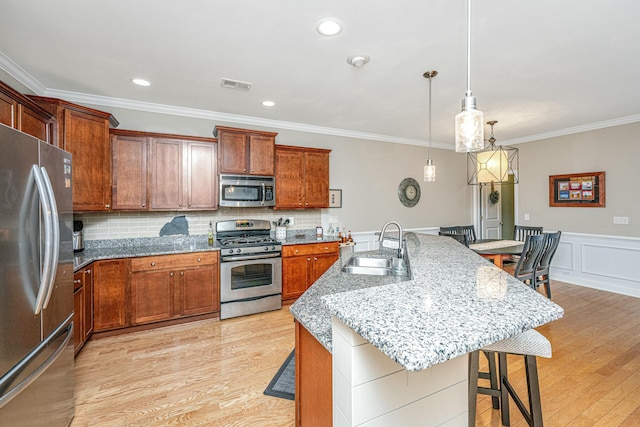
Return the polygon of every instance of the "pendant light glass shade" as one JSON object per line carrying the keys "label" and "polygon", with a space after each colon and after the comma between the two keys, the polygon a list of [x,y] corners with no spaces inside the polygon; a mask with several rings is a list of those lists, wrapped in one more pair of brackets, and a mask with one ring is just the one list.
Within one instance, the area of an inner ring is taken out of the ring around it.
{"label": "pendant light glass shade", "polygon": [[428,145],[428,154],[427,163],[424,167],[424,174],[423,178],[424,182],[434,182],[436,179],[436,168],[431,157],[431,147],[432,143],[431,136],[431,80],[439,73],[436,71],[427,71],[422,75],[429,80],[428,105],[428,138],[429,136]]}
{"label": "pendant light glass shade", "polygon": [[426,166],[424,166],[424,182],[434,182],[436,179],[436,167],[433,163],[432,159],[428,157]]}
{"label": "pendant light glass shade", "polygon": [[476,98],[472,95],[471,84],[471,0],[467,0],[467,89],[465,93],[465,97],[462,102],[462,110],[455,118],[455,144],[456,152],[468,152],[480,150],[484,148],[484,124],[483,113],[476,109]]}

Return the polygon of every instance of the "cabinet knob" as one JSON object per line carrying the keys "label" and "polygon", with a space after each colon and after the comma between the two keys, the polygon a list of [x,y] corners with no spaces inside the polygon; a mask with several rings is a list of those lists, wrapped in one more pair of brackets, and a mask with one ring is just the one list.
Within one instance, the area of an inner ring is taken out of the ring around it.
{"label": "cabinet knob", "polygon": [[246,172],[246,168],[243,168],[243,172]]}
{"label": "cabinet knob", "polygon": [[183,276],[184,276],[184,272],[180,272],[180,275]]}
{"label": "cabinet knob", "polygon": [[180,204],[178,204],[179,207],[183,207],[182,206],[181,202]]}
{"label": "cabinet knob", "polygon": [[329,248],[327,247],[323,248],[326,250],[329,250]]}
{"label": "cabinet knob", "polygon": [[314,261],[317,261],[318,260],[317,257],[314,257]]}
{"label": "cabinet knob", "polygon": [[85,269],[85,274],[91,274],[91,269],[87,269],[86,271]]}
{"label": "cabinet knob", "polygon": [[156,265],[156,262],[151,262],[151,265],[152,267]]}
{"label": "cabinet knob", "polygon": [[170,272],[170,277],[173,277],[174,276],[174,272]]}
{"label": "cabinet knob", "polygon": [[109,209],[110,208],[110,204],[106,204],[105,207],[105,208]]}
{"label": "cabinet knob", "polygon": [[197,262],[201,262],[201,258],[199,256],[197,259]]}
{"label": "cabinet knob", "polygon": [[311,261],[311,259],[309,258],[307,258],[307,261]]}
{"label": "cabinet knob", "polygon": [[79,279],[75,280],[74,279],[74,283],[81,283],[81,280]]}
{"label": "cabinet knob", "polygon": [[145,208],[146,206],[147,205],[143,203],[142,206],[142,208]]}
{"label": "cabinet knob", "polygon": [[299,250],[297,249],[293,252],[298,253],[299,253]]}

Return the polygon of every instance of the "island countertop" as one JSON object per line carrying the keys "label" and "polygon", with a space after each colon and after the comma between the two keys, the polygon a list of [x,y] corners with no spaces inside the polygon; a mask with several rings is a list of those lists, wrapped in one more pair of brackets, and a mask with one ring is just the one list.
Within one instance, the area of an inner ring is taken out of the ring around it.
{"label": "island countertop", "polygon": [[341,269],[343,260],[339,260],[316,281],[290,308],[293,315],[328,351],[332,352],[331,319],[332,314],[393,360],[409,371],[422,370],[562,317],[563,309],[539,293],[449,237],[406,233],[408,256],[412,276],[409,280],[391,276],[374,276],[343,273]]}

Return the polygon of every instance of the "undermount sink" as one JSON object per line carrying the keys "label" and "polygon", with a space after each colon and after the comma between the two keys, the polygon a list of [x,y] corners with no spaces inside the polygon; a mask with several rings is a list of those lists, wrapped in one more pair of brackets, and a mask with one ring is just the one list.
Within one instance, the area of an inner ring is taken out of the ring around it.
{"label": "undermount sink", "polygon": [[403,276],[408,274],[407,267],[403,259],[394,257],[375,257],[354,255],[349,260],[342,268],[342,271],[351,274],[378,275],[387,276],[391,275],[398,276]]}

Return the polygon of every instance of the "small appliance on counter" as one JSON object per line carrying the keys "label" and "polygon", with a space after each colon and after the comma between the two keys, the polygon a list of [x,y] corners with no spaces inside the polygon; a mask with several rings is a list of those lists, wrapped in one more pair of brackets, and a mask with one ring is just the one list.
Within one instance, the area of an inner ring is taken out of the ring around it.
{"label": "small appliance on counter", "polygon": [[83,225],[82,221],[74,220],[73,223],[73,251],[75,252],[82,251],[84,248]]}

